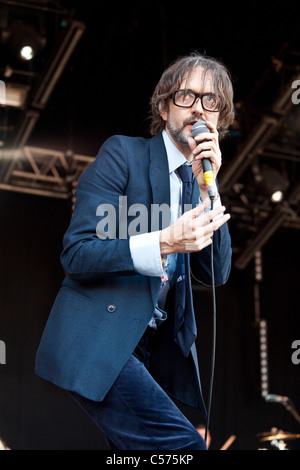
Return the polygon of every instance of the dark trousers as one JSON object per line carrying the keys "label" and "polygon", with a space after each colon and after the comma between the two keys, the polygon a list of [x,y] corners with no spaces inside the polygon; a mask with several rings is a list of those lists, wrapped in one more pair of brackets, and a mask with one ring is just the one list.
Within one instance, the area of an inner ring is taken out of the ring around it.
{"label": "dark trousers", "polygon": [[103,401],[99,402],[92,401],[73,392],[71,394],[87,413],[92,418],[103,433],[110,449],[119,450],[206,450],[205,441],[148,372],[147,367],[149,356],[151,352],[151,333],[147,330],[134,353],[129,359],[113,385]]}

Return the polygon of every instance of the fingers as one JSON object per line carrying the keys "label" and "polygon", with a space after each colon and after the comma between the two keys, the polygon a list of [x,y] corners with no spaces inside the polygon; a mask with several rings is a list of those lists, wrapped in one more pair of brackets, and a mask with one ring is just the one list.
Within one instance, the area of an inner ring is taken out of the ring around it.
{"label": "fingers", "polygon": [[208,206],[208,202],[201,204],[195,208],[184,213],[173,227],[173,236],[179,252],[187,252],[198,251],[211,244],[214,232],[230,219],[230,214],[224,214],[225,208],[224,206],[219,207],[212,210],[205,210]]}
{"label": "fingers", "polygon": [[210,219],[213,217],[214,211],[209,211],[201,217],[196,219],[197,224],[196,228],[187,241],[184,246],[184,252],[195,252],[200,251],[204,248],[208,246],[212,243],[212,239],[215,231],[228,221],[230,218],[230,214],[224,214],[216,220]]}
{"label": "fingers", "polygon": [[212,238],[215,230],[216,230],[229,220],[230,216],[229,214],[224,214],[225,208],[224,206],[219,207],[212,210],[207,210],[210,202],[208,199],[207,201],[186,212],[170,226],[162,230],[160,234],[160,249],[162,255],[179,252],[190,252],[199,251],[212,243]]}
{"label": "fingers", "polygon": [[211,122],[207,120],[205,123],[208,128],[210,129],[211,133],[213,133],[217,135],[218,137],[218,132],[216,126],[216,125]]}
{"label": "fingers", "polygon": [[226,209],[224,206],[221,206],[208,211],[207,210],[211,204],[210,199],[206,199],[203,203],[198,205],[194,208],[189,211],[185,212],[182,216],[184,218],[199,218],[202,214],[201,221],[199,219],[199,223],[203,225],[204,225],[212,220],[216,217],[223,213]]}
{"label": "fingers", "polygon": [[219,150],[217,146],[213,141],[208,141],[210,142],[203,142],[199,144],[193,152],[192,152],[194,156],[194,160],[201,160],[204,158],[208,158],[212,161],[211,162],[217,165],[221,164],[220,163],[219,154]]}
{"label": "fingers", "polygon": [[[199,232],[199,234],[204,235],[208,235],[212,236],[214,231],[218,229],[225,223],[230,219],[230,214],[224,212],[226,207],[222,206],[215,209],[208,211],[194,219],[195,220],[194,225],[194,230]],[[186,223],[185,226],[189,226]],[[188,212],[187,215],[188,217]]]}
{"label": "fingers", "polygon": [[217,230],[219,228],[230,219],[230,214],[226,213],[216,219],[212,219],[204,225],[202,225],[203,229],[203,233],[213,232]]}
{"label": "fingers", "polygon": [[204,225],[213,221],[215,221],[215,219],[218,219],[221,214],[222,216],[226,209],[224,206],[220,206],[220,207],[215,208],[204,213],[202,219],[203,220],[199,219],[201,225],[201,223]]}
{"label": "fingers", "polygon": [[209,200],[205,200],[203,203],[198,205],[194,208],[189,211],[184,213],[182,217],[186,216],[186,214],[189,214],[189,217],[196,218],[200,216],[201,214],[207,210],[210,204],[210,202]]}
{"label": "fingers", "polygon": [[206,132],[200,134],[194,138],[189,138],[189,145],[191,150],[194,157],[194,161],[200,160],[203,158],[209,158],[216,167],[217,172],[221,165],[221,153],[219,145],[219,137],[218,132],[215,125],[208,121],[206,121],[207,126],[211,132]]}

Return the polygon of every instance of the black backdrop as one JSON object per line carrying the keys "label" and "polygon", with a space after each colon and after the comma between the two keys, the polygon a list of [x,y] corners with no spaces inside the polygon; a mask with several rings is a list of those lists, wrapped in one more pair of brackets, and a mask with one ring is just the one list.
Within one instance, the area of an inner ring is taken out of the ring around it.
{"label": "black backdrop", "polygon": [[[34,359],[44,325],[63,276],[59,261],[63,234],[69,222],[70,214],[69,202],[29,195],[0,191],[0,218],[1,222],[0,241],[1,252],[0,275],[0,339],[6,344],[6,364],[0,364],[0,437],[14,450],[107,449],[101,433],[85,414],[65,392],[35,376],[34,371]],[[299,433],[300,424],[280,405],[267,403],[260,398],[258,333],[254,323],[253,270],[251,265],[244,271],[233,269],[228,284],[217,289],[217,352],[210,431],[212,435],[211,450],[219,449],[232,433],[237,437],[230,449],[255,450],[263,445],[256,438],[257,433],[268,431],[273,427]],[[289,396],[300,410],[299,365],[294,365],[291,360],[293,340],[300,340],[299,317],[299,231],[279,230],[263,249],[264,278],[260,286],[262,317],[268,319],[270,375],[270,392]],[[195,289],[196,312],[201,319],[198,323],[199,335],[198,341],[199,357],[204,393],[207,397],[209,378],[212,316],[210,291],[204,288]],[[202,421],[202,416],[193,410],[182,408],[195,425]],[[296,449],[299,441],[292,441],[289,446]]]}

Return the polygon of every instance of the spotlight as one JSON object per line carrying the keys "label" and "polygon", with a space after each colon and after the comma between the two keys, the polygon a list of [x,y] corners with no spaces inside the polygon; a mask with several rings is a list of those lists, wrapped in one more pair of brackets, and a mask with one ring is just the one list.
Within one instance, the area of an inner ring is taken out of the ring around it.
{"label": "spotlight", "polygon": [[7,42],[13,54],[19,59],[23,61],[30,61],[45,47],[46,41],[45,37],[32,25],[24,22],[23,20],[12,20],[10,26],[9,37]]}
{"label": "spotlight", "polygon": [[274,203],[278,203],[282,202],[285,193],[288,187],[288,181],[278,170],[273,168],[266,165],[259,167],[257,165],[253,165],[252,169],[256,186],[259,193],[268,198]]}
{"label": "spotlight", "polygon": [[26,46],[21,47],[20,51],[20,55],[22,59],[27,60],[31,60],[34,56],[34,51],[32,47],[33,46],[28,45]]}
{"label": "spotlight", "polygon": [[281,202],[283,199],[283,191],[281,190],[275,190],[271,196],[271,201],[275,203]]}
{"label": "spotlight", "polygon": [[263,177],[266,195],[270,198],[273,203],[278,203],[283,200],[284,194],[288,187],[288,183],[285,177],[276,170],[272,168],[268,167],[263,167]]}

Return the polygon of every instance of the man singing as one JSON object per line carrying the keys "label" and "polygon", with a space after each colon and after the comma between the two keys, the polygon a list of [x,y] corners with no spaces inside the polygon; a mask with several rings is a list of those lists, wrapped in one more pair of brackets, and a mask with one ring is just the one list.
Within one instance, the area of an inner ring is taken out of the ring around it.
{"label": "man singing", "polygon": [[[203,174],[201,159],[210,159],[215,179],[221,167],[219,140],[224,136],[234,117],[232,84],[227,69],[215,59],[195,53],[180,58],[166,69],[156,87],[151,100],[151,139],[114,135],[103,144],[95,160],[79,179],[74,213],[65,236],[61,261],[66,275],[54,304],[44,331],[36,358],[36,371],[39,376],[69,391],[103,432],[110,449],[135,450],[206,450],[205,441],[174,403],[173,398],[205,412],[200,383],[195,343],[196,329],[195,312],[201,324],[201,305],[193,306],[190,273],[203,284],[211,285],[211,243],[213,250],[215,284],[220,285],[227,281],[231,266],[231,243],[227,222],[230,216],[225,213],[216,184],[213,209]],[[209,131],[192,138],[192,125],[204,120]],[[157,219],[157,207],[162,211]]]}

